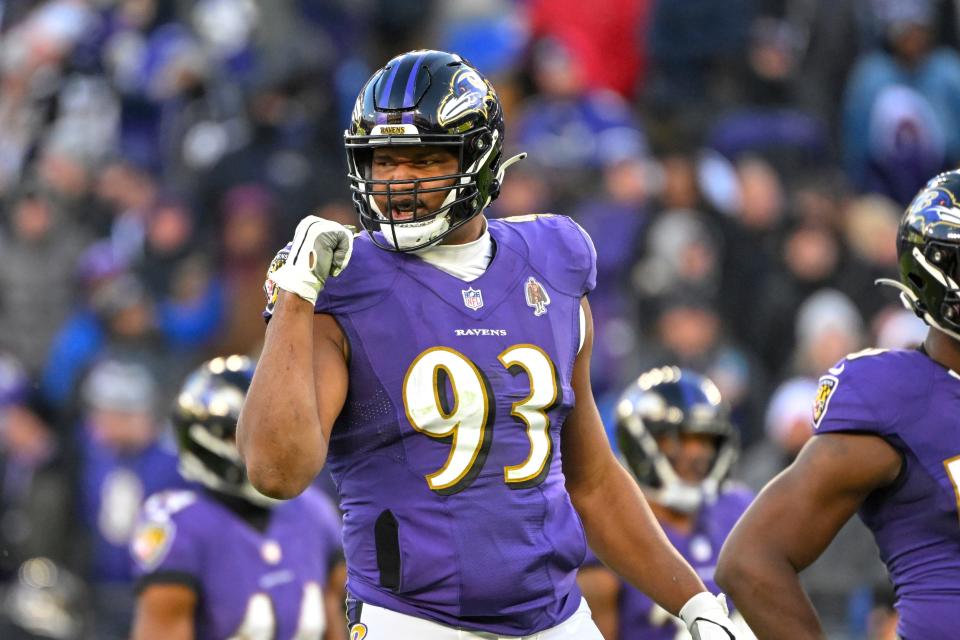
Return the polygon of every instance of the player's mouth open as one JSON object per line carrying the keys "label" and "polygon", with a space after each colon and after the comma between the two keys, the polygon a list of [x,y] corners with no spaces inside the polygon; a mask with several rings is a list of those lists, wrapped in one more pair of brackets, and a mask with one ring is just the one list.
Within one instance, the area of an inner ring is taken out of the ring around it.
{"label": "player's mouth open", "polygon": [[415,219],[418,213],[423,214],[426,212],[426,208],[421,205],[416,205],[412,203],[404,203],[396,204],[391,210],[391,217],[393,221],[411,221]]}

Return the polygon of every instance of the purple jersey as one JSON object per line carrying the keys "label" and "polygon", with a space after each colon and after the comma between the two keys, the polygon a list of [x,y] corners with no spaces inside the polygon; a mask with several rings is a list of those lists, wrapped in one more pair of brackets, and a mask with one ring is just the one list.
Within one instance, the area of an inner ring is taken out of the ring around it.
{"label": "purple jersey", "polygon": [[579,226],[564,216],[524,216],[488,222],[497,253],[485,272],[473,282],[463,282],[414,256],[377,249],[366,235],[357,237],[348,270],[328,281],[315,310],[334,315],[350,341],[349,396],[332,433],[328,461],[342,501],[349,593],[364,602],[449,625],[507,635],[528,635],[555,625],[574,613],[581,601],[574,577],[586,551],[583,529],[565,488],[560,456],[560,430],[574,400],[571,378],[580,338],[579,300],[595,286],[595,254],[591,240]]}
{"label": "purple jersey", "polygon": [[956,638],[960,623],[960,521],[957,502],[960,491],[960,378],[919,351],[885,351],[872,349],[848,356],[821,378],[814,409],[815,428],[818,434],[838,432],[870,433],[883,438],[901,453],[904,467],[897,481],[890,487],[872,493],[860,508],[860,517],[872,532],[895,587],[899,619],[898,634],[907,640]]}
{"label": "purple jersey", "polygon": [[[714,573],[718,555],[723,544],[738,519],[745,511],[754,497],[752,492],[740,486],[733,485],[726,487],[713,503],[703,506],[692,529],[689,533],[679,531],[666,524],[661,525],[670,542],[697,572],[709,591],[716,593],[720,590],[714,580]],[[681,630],[686,635],[686,627],[679,618],[674,617],[644,594],[628,583],[622,581],[618,604],[619,640],[673,640]]]}
{"label": "purple jersey", "polygon": [[131,548],[139,590],[153,583],[184,583],[197,591],[196,637],[201,640],[239,637],[278,640],[321,638],[325,627],[325,614],[322,593],[332,564],[340,554],[340,525],[336,510],[328,499],[311,488],[305,493],[272,509],[265,530],[260,531],[215,498],[201,491],[171,491],[155,494],[145,503]]}

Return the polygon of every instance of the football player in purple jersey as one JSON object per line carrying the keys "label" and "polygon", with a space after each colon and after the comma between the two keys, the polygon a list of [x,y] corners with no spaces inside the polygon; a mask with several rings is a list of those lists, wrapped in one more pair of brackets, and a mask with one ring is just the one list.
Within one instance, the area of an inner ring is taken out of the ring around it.
{"label": "football player in purple jersey", "polygon": [[[622,461],[640,486],[671,543],[695,569],[709,589],[716,589],[713,576],[717,556],[724,540],[753,497],[752,491],[727,481],[727,476],[738,454],[738,434],[731,423],[718,389],[712,381],[692,371],[666,366],[646,371],[621,394],[616,406],[616,436]],[[647,596],[623,581],[600,563],[588,561],[580,571],[578,581],[605,640],[672,640],[689,637],[681,620],[670,615]]]}
{"label": "football player in purple jersey", "polygon": [[420,49],[395,57],[373,75],[360,92],[345,139],[353,200],[366,233],[356,236],[338,224],[309,215],[298,225],[293,240],[271,265],[266,343],[241,417],[238,438],[252,483],[266,495],[287,499],[300,493],[325,464],[336,482],[343,512],[350,632],[357,639],[536,637],[543,640],[600,638],[574,580],[589,541],[598,556],[688,625],[701,640],[733,638],[724,608],[667,540],[634,482],[612,454],[592,396],[589,377],[592,325],[586,295],[596,284],[596,256],[591,240],[579,226],[564,216],[530,215],[489,221],[482,212],[498,194],[506,167],[519,158],[503,159],[503,109],[493,87],[474,67],[455,54]]}
{"label": "football player in purple jersey", "polygon": [[173,420],[177,436],[181,474],[198,484],[195,489],[156,493],[145,501],[130,548],[137,578],[137,611],[131,636],[133,640],[215,640],[234,637],[252,640],[343,640],[346,636],[343,603],[344,569],[341,550],[339,517],[331,501],[312,487],[293,500],[281,504],[258,493],[247,480],[235,442],[236,421],[254,368],[249,359],[241,355],[209,360],[187,377],[176,401]]}
{"label": "football player in purple jersey", "polygon": [[930,326],[923,344],[916,351],[868,349],[848,356],[821,376],[812,414],[815,433],[793,464],[766,487],[735,528],[720,554],[717,583],[729,590],[737,606],[759,638],[824,639],[817,616],[799,583],[797,573],[812,564],[855,511],[872,531],[894,586],[899,619],[897,634],[904,640],[945,640],[958,637],[960,626],[960,422],[960,210],[960,172],[952,171],[936,176],[918,193],[903,215],[898,232],[899,281],[879,280],[901,290],[901,300]]}

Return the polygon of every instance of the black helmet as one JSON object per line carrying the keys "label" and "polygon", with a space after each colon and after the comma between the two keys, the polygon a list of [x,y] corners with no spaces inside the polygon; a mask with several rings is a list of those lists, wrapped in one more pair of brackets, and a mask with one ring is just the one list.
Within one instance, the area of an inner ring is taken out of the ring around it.
{"label": "black helmet", "polygon": [[245,468],[235,442],[235,435],[240,411],[253,374],[253,365],[247,356],[232,355],[228,357],[218,357],[204,363],[187,377],[177,397],[172,418],[176,433],[179,452],[181,474],[186,478],[200,483],[217,492],[246,499],[261,506],[269,506],[277,502],[256,491],[247,479]]}
{"label": "black helmet", "polygon": [[[737,456],[739,440],[737,433],[729,421],[727,410],[714,383],[704,376],[676,367],[659,367],[644,373],[622,393],[616,408],[616,435],[622,461],[648,495],[658,503],[683,512],[695,512],[706,499],[712,499],[727,476]],[[691,485],[680,478],[656,440],[663,434],[705,434],[715,437],[717,453],[705,478],[699,485]]]}
{"label": "black helmet", "polygon": [[898,233],[898,255],[900,282],[882,278],[878,282],[900,289],[902,302],[929,325],[946,333],[955,339],[960,340],[960,246],[960,171],[955,170],[940,174],[932,179],[919,191],[903,214]]}
{"label": "black helmet", "polygon": [[[396,56],[367,81],[357,98],[349,127],[344,133],[352,198],[362,224],[378,246],[389,250],[410,251],[432,245],[482,211],[498,196],[504,169],[523,154],[502,163],[504,128],[502,107],[493,87],[479,71],[458,55],[434,50],[416,50]],[[448,148],[459,160],[458,173],[415,180],[373,180],[371,169],[373,148],[383,146],[434,145]],[[373,195],[375,191],[388,198],[417,196],[424,193],[450,191],[439,208],[409,220],[393,220],[392,205],[386,213],[379,210]],[[378,228],[384,233],[382,239],[371,233]],[[454,186],[435,186],[441,182],[454,181]]]}

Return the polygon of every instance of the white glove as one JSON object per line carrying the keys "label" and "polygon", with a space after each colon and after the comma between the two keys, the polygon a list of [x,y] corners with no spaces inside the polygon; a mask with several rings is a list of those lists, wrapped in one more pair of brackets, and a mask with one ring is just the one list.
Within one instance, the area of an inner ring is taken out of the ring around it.
{"label": "white glove", "polygon": [[333,221],[311,215],[302,219],[296,228],[293,240],[289,246],[289,252],[281,264],[277,265],[283,251],[274,259],[267,277],[279,288],[293,293],[314,305],[327,277],[339,275],[347,266],[352,253],[353,233],[346,227]]}
{"label": "white glove", "polygon": [[735,626],[729,618],[729,611],[723,594],[716,596],[707,592],[701,592],[692,597],[680,610],[679,615],[688,628],[693,640],[737,640],[734,632]]}

